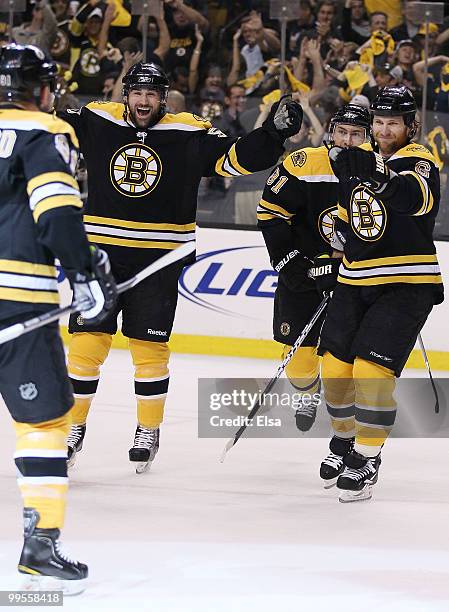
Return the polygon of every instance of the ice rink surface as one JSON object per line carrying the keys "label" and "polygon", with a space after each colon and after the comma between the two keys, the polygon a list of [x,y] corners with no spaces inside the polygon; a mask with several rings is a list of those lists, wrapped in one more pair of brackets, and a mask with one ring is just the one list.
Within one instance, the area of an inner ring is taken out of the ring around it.
{"label": "ice rink surface", "polygon": [[[390,440],[384,450],[380,477],[371,501],[344,505],[337,502],[336,492],[322,490],[318,475],[319,464],[327,452],[326,439],[291,439],[241,440],[222,465],[218,461],[225,439],[197,439],[197,377],[271,377],[279,364],[262,360],[180,355],[172,355],[170,392],[161,437],[161,448],[150,473],[137,476],[126,458],[136,428],[131,361],[127,351],[111,351],[90,417],[84,448],[73,470],[63,542],[68,553],[90,565],[90,586],[83,595],[65,600],[64,611],[215,612],[375,612],[414,612],[449,611],[449,451],[447,439]],[[21,545],[21,504],[12,461],[14,437],[5,408],[0,411],[0,591],[20,587],[15,569]]]}

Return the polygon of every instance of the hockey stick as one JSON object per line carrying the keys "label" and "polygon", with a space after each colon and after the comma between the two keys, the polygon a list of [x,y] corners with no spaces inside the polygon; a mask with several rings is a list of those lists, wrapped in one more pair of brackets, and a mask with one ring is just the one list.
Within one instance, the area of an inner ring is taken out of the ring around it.
{"label": "hockey stick", "polygon": [[[52,310],[23,322],[14,324],[0,331],[0,344],[7,342],[33,330],[37,329],[49,323],[57,320],[66,314],[70,314],[79,311],[79,302],[74,302],[70,305],[64,307]],[[135,286],[143,280],[162,269],[182,259],[195,251],[195,242],[190,241],[164,255],[131,278],[117,286],[117,292],[120,294]]]}
{"label": "hockey stick", "polygon": [[439,398],[436,386],[431,371],[429,362],[426,351],[421,334],[418,335],[418,339],[423,357],[425,364],[427,368],[430,380],[432,386],[436,401],[435,406],[435,413],[438,414],[439,412]]}
{"label": "hockey stick", "polygon": [[330,296],[326,294],[313,316],[293,345],[280,365],[274,377],[269,382],[256,403],[251,410],[245,420],[245,424],[241,426],[234,436],[227,442],[220,458],[220,462],[223,463],[228,452],[237,442],[244,432],[249,424],[261,407],[265,397],[271,390],[282,374],[285,368],[292,358],[296,351],[301,345],[327,306]]}

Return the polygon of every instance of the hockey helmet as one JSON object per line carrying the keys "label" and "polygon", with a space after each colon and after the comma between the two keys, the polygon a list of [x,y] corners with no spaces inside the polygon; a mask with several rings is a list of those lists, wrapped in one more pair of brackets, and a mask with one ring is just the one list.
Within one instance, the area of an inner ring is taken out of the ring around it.
{"label": "hockey helmet", "polygon": [[372,116],[403,116],[404,122],[412,131],[410,138],[415,135],[418,125],[415,119],[417,108],[416,102],[412,93],[406,86],[386,86],[379,91],[370,106],[370,111]]}
{"label": "hockey helmet", "polygon": [[329,131],[330,139],[333,140],[333,135],[335,128],[338,124],[346,124],[364,128],[366,139],[369,138],[371,130],[371,121],[370,114],[367,108],[361,106],[356,104],[348,104],[338,109],[332,117],[330,121]]}
{"label": "hockey helmet", "polygon": [[5,101],[31,101],[40,104],[40,94],[42,85],[50,85],[50,91],[54,91],[57,73],[57,66],[55,62],[47,57],[41,49],[32,45],[25,45],[9,44],[0,48],[0,100]]}
{"label": "hockey helmet", "polygon": [[131,89],[136,88],[146,87],[157,90],[161,92],[161,103],[165,104],[167,99],[169,87],[169,82],[168,78],[162,69],[154,63],[147,63],[139,62],[130,68],[127,73],[123,78],[122,82],[123,86],[123,97],[127,97]]}

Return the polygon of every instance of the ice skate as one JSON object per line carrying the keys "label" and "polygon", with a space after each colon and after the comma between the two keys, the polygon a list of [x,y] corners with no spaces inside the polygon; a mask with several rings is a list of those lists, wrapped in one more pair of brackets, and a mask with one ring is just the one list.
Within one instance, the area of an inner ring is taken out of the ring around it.
{"label": "ice skate", "polygon": [[61,591],[66,595],[75,595],[83,592],[86,587],[88,572],[87,565],[69,558],[61,549],[60,537],[60,530],[56,528],[50,529],[35,528],[39,518],[39,513],[32,508],[24,508],[24,543],[17,570],[26,577],[22,586],[23,590],[35,591],[54,590]]}
{"label": "ice skate", "polygon": [[333,436],[329,444],[330,452],[321,464],[320,471],[320,476],[323,481],[323,485],[325,489],[331,488],[336,484],[339,477],[345,469],[344,458],[353,450],[354,438],[345,439]]}
{"label": "ice skate", "polygon": [[159,428],[146,428],[138,425],[136,429],[133,446],[129,451],[129,460],[135,464],[136,473],[139,474],[149,470],[159,448]]}
{"label": "ice skate", "polygon": [[377,482],[379,469],[381,462],[380,454],[375,457],[366,457],[352,450],[344,459],[345,469],[337,481],[337,486],[340,491],[339,501],[343,503],[368,500],[372,497],[372,486]]}
{"label": "ice skate", "polygon": [[67,440],[68,452],[67,467],[70,468],[75,464],[76,458],[77,453],[81,451],[83,446],[83,442],[86,431],[86,425],[80,425],[72,424]]}
{"label": "ice skate", "polygon": [[292,406],[295,411],[295,415],[296,425],[298,429],[303,432],[309,431],[312,427],[316,419],[317,409],[319,403],[310,399],[304,400],[300,398],[292,401]]}

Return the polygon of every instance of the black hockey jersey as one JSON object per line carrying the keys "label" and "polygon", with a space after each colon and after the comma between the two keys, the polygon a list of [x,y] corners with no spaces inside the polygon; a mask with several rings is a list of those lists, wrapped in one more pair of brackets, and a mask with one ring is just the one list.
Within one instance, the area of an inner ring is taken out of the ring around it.
{"label": "black hockey jersey", "polygon": [[432,154],[421,144],[410,143],[398,151],[386,161],[389,168],[399,174],[394,180],[397,184],[393,194],[387,197],[377,194],[356,179],[342,184],[338,226],[346,236],[343,259],[338,280],[342,283],[354,285],[379,285],[396,283],[435,284],[437,293],[442,294],[442,280],[432,235],[440,198],[440,184],[438,167]]}
{"label": "black hockey jersey", "polygon": [[326,146],[314,148],[305,148],[291,153],[274,171],[268,179],[257,211],[258,225],[262,231],[272,261],[279,261],[287,253],[296,249],[311,259],[320,253],[331,253],[330,241],[333,235],[335,222],[337,216],[338,180],[331,169]]}
{"label": "black hockey jersey", "polygon": [[67,270],[85,270],[90,263],[89,246],[83,229],[81,210],[82,206],[78,186],[72,174],[77,162],[77,140],[72,128],[66,122],[44,113],[1,107],[0,112],[0,321],[10,319],[22,313],[41,312],[55,307],[59,303],[55,264],[55,255]]}
{"label": "black hockey jersey", "polygon": [[195,225],[198,187],[202,176],[220,175],[230,177],[244,175],[273,166],[283,151],[283,146],[262,127],[238,140],[227,137],[205,120],[189,113],[167,114],[154,126],[144,130],[132,126],[124,120],[124,104],[93,102],[80,109],[60,114],[75,127],[88,170],[88,196],[85,218],[85,226],[90,240],[108,251],[111,261],[127,263],[141,267],[181,244],[195,239]]}

